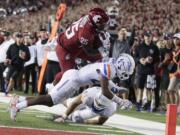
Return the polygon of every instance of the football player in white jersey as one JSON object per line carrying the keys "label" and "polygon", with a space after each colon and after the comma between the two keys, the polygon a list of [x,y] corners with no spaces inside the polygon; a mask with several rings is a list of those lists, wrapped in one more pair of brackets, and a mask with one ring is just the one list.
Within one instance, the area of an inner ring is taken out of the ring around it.
{"label": "football player in white jersey", "polygon": [[125,54],[121,54],[117,60],[112,60],[106,63],[102,62],[90,64],[83,67],[79,70],[71,69],[65,72],[61,80],[52,90],[49,94],[36,97],[30,97],[24,98],[16,96],[13,97],[10,102],[10,117],[12,120],[16,120],[16,116],[18,111],[29,106],[38,105],[45,105],[50,107],[57,104],[61,103],[72,96],[80,87],[87,85],[92,85],[98,83],[100,84],[102,91],[102,95],[115,102],[119,104],[127,104],[127,101],[120,98],[115,95],[110,91],[108,87],[110,83],[109,84],[109,80],[111,80],[116,77],[119,77],[121,80],[128,79],[131,74],[133,74],[134,68],[135,68],[135,64],[134,60],[131,55]]}
{"label": "football player in white jersey", "polygon": [[[107,122],[108,118],[114,114],[118,108],[119,107],[120,108],[125,106],[128,110],[131,105],[127,100],[127,105],[122,104],[118,104],[110,100],[102,95],[101,87],[93,87],[86,89],[83,93],[74,98],[72,102],[67,108],[66,113],[61,116],[57,117],[54,121],[59,123],[64,122],[65,122],[66,118],[68,120],[74,121],[72,122],[91,124],[103,124],[106,120]],[[114,87],[110,88],[109,89],[115,94],[121,94],[119,93],[128,90],[125,88],[120,89],[115,87]],[[96,116],[96,120],[91,118],[95,118]]]}

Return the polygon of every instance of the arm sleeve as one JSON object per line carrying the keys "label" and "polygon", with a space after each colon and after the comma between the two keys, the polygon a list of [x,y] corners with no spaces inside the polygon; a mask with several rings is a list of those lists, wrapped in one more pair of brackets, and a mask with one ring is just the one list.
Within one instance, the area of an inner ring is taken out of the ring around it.
{"label": "arm sleeve", "polygon": [[135,50],[134,59],[136,63],[139,63],[140,58],[139,54],[140,44]]}
{"label": "arm sleeve", "polygon": [[124,87],[120,87],[115,84],[112,80],[109,80],[109,88],[112,92],[116,94],[116,93],[123,92],[128,92],[128,89]]}
{"label": "arm sleeve", "polygon": [[110,66],[111,65],[107,64],[104,63],[102,68],[101,69],[100,73],[102,77],[104,77],[108,79],[111,79],[112,78],[111,74],[112,75]]}
{"label": "arm sleeve", "polygon": [[10,46],[7,51],[6,54],[6,59],[11,59],[10,50],[11,50],[11,46]]}
{"label": "arm sleeve", "polygon": [[159,50],[156,46],[155,44],[155,52],[154,56],[155,56],[154,62],[157,63],[160,61],[160,54]]}
{"label": "arm sleeve", "polygon": [[27,48],[26,46],[25,50],[26,56],[25,61],[26,61],[30,60],[30,56],[31,58],[30,53],[28,46]]}
{"label": "arm sleeve", "polygon": [[132,29],[132,33],[129,39],[129,46],[132,47],[134,43],[135,31],[135,26],[133,26]]}

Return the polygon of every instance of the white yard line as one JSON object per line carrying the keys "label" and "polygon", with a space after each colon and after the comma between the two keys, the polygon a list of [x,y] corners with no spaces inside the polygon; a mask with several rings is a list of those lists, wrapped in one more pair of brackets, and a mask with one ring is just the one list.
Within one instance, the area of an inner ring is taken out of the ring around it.
{"label": "white yard line", "polygon": [[34,117],[41,118],[49,118],[47,119],[54,118],[52,116],[48,115],[37,115]]}
{"label": "white yard line", "polygon": [[[147,135],[164,135],[165,133],[165,124],[157,122],[155,122],[147,120],[139,119],[131,117],[130,117],[116,114],[109,118],[108,121],[104,124],[107,125],[118,128],[139,133]],[[180,135],[180,126],[177,126],[176,129],[176,134],[179,135]]]}
{"label": "white yard line", "polygon": [[126,131],[114,130],[107,129],[103,129],[91,128],[87,128],[88,130],[97,131],[109,132],[120,133],[126,133],[131,134],[135,132]]}

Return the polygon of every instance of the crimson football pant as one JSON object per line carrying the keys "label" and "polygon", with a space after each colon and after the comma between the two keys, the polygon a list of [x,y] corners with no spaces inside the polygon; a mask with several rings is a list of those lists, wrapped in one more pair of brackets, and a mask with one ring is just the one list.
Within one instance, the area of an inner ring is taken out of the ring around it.
{"label": "crimson football pant", "polygon": [[59,65],[61,70],[60,72],[56,74],[55,79],[56,82],[59,82],[64,72],[70,69],[74,69],[76,65],[75,60],[77,58],[81,58],[83,60],[89,60],[90,62],[94,62],[101,59],[102,58],[101,55],[93,56],[87,56],[87,55],[84,51],[77,53],[79,54],[73,53],[71,53],[63,48],[61,45],[57,45],[56,48],[56,53],[59,61]]}

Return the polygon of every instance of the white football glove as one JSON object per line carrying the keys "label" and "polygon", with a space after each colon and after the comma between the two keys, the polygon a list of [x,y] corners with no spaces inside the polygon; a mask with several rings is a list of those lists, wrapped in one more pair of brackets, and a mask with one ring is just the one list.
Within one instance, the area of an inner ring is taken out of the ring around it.
{"label": "white football glove", "polygon": [[118,102],[118,106],[121,108],[128,110],[132,109],[133,106],[132,102],[126,99],[123,99],[119,104]]}
{"label": "white football glove", "polygon": [[68,115],[65,114],[61,115],[53,120],[55,121],[53,122],[60,123],[64,123],[67,118],[67,116]]}

